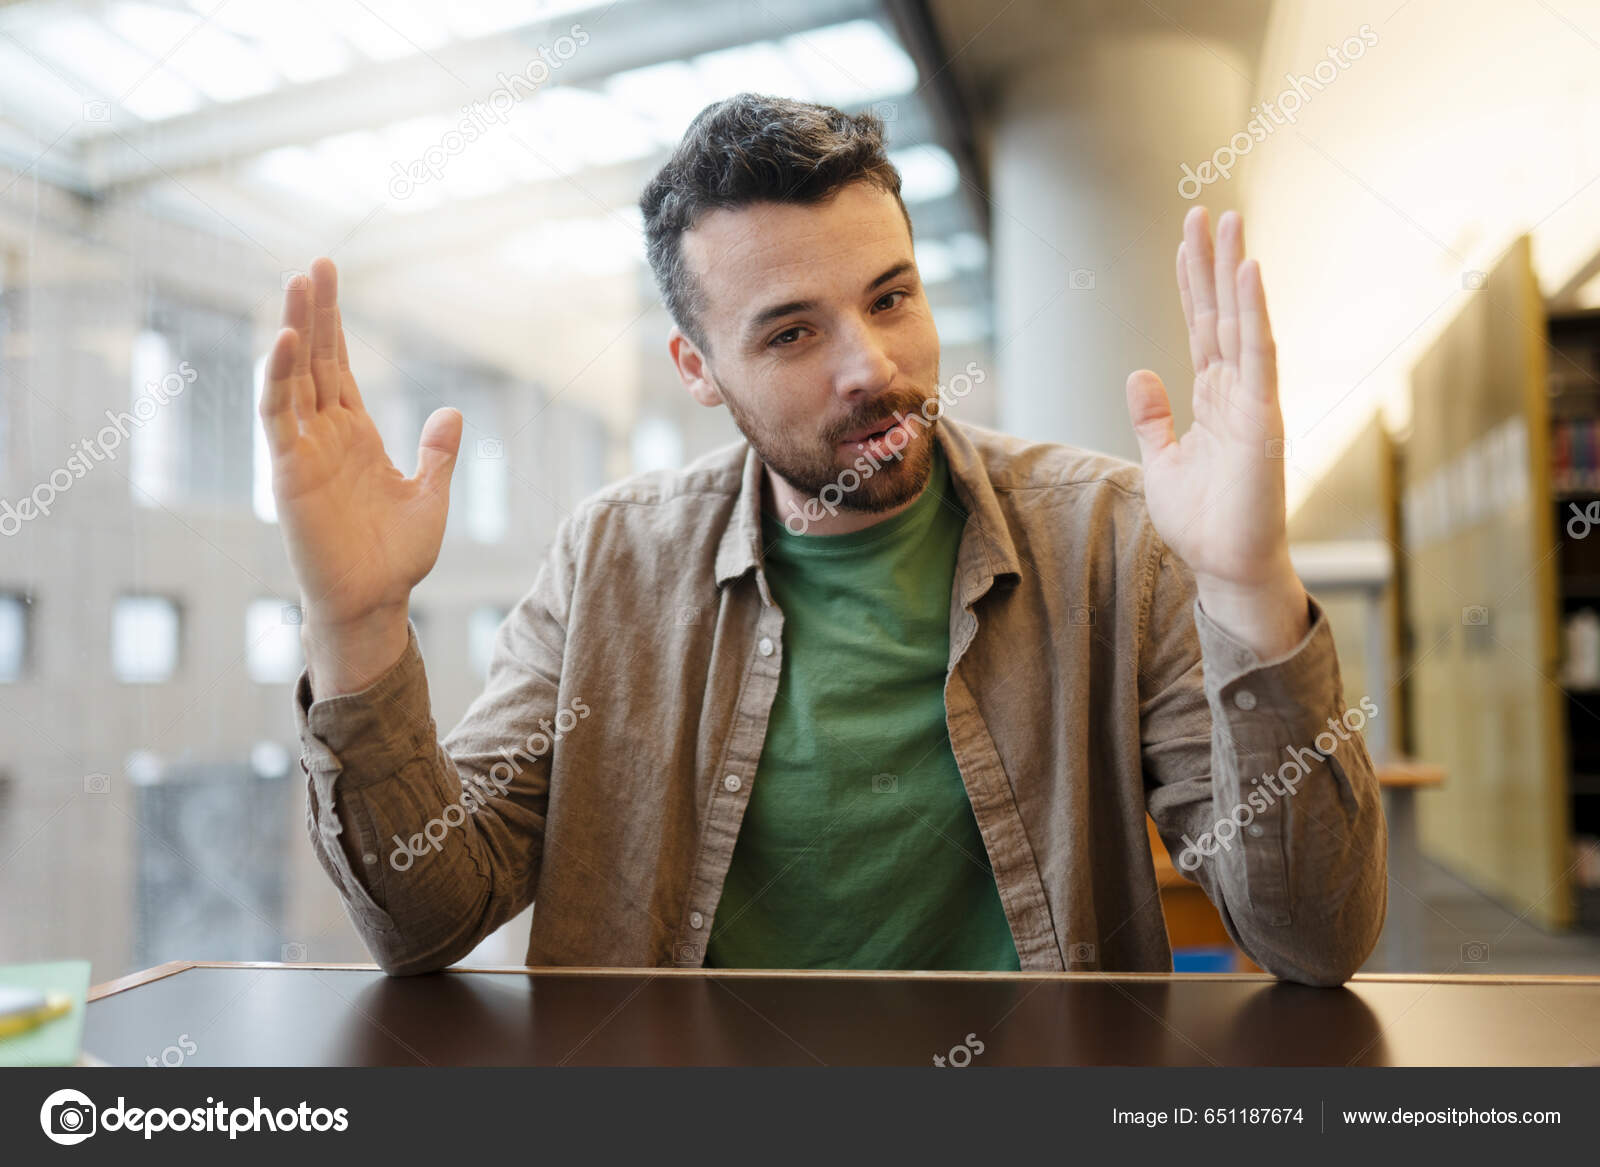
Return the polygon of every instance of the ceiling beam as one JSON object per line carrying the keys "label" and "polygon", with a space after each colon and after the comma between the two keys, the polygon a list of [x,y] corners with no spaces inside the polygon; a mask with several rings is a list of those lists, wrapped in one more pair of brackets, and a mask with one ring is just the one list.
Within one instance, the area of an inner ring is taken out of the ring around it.
{"label": "ceiling beam", "polygon": [[[376,269],[423,260],[482,244],[484,240],[535,226],[542,220],[598,217],[621,208],[635,206],[647,181],[666,156],[664,151],[659,156],[602,167],[589,167],[569,176],[520,185],[478,198],[451,201],[418,214],[379,216],[345,247],[343,262],[354,268]],[[931,141],[935,132],[920,101],[898,101],[889,133],[893,151]],[[959,213],[943,199],[914,207],[914,215],[929,237],[960,229]]]}
{"label": "ceiling beam", "polygon": [[682,5],[619,4],[594,16],[581,11],[505,33],[448,44],[433,51],[390,62],[366,64],[323,80],[277,90],[84,142],[82,168],[96,188],[105,189],[248,158],[268,150],[450,110],[481,100],[498,86],[497,75],[524,73],[539,52],[575,24],[583,24],[590,40],[552,75],[563,85],[595,83],[628,70],[873,15],[868,0],[814,0],[781,18],[762,5],[751,5],[743,0],[708,0],[686,15]]}

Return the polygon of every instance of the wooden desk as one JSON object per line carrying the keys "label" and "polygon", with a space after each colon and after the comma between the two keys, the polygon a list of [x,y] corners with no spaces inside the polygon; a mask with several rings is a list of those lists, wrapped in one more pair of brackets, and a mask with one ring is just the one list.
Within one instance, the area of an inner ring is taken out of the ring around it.
{"label": "wooden desk", "polygon": [[89,995],[85,1050],[112,1065],[140,1065],[185,1039],[189,1066],[568,1065],[930,1065],[972,1035],[983,1044],[971,1065],[1600,1065],[1600,977],[1361,976],[1342,989],[1315,989],[1248,974],[789,973],[655,969],[457,969],[421,977],[390,978],[371,965],[302,965],[177,962],[96,987]]}

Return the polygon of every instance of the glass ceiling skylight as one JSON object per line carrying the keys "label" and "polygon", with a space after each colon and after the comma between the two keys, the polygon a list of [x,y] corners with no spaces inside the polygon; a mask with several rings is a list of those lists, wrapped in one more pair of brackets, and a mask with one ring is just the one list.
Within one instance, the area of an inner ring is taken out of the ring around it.
{"label": "glass ceiling skylight", "polygon": [[[591,202],[613,202],[638,180],[634,171],[676,144],[693,117],[714,100],[745,90],[861,109],[883,100],[916,105],[917,66],[880,21],[863,17],[803,31],[769,13],[773,36],[672,60],[651,61],[647,43],[626,50],[609,40],[596,57],[554,77],[466,140],[458,131],[465,107],[491,100],[493,67],[460,73],[484,87],[418,117],[419,104],[373,105],[369,113],[338,118],[338,131],[306,141],[273,130],[280,93],[287,125],[317,124],[296,88],[360,68],[371,72],[375,93],[383,93],[385,64],[533,26],[524,36],[606,14],[608,35],[630,36],[623,1],[602,7],[603,0],[122,0],[32,0],[0,7],[0,117],[43,144],[64,138],[55,155],[64,161],[77,148],[92,161],[119,155],[110,131],[131,135],[135,161],[120,180],[166,186],[187,168],[205,170],[213,161],[184,151],[218,134],[215,180],[269,195],[261,204],[364,222],[378,209],[404,218],[537,184],[573,179]],[[565,218],[499,240],[498,261],[521,273],[568,269],[607,276],[643,262],[636,208]],[[911,143],[892,152],[908,205],[941,199],[957,190],[960,176],[956,161],[939,145]],[[917,256],[929,284],[981,268],[987,260],[982,239],[968,231],[920,243]],[[221,123],[185,116],[271,94],[241,117],[238,129],[262,140],[252,149]],[[169,132],[182,144],[174,171],[141,151],[139,121],[164,124],[146,136],[158,147]],[[619,72],[605,71],[605,57],[647,63]],[[485,42],[483,61],[495,61],[499,42]],[[624,169],[593,181],[585,172]],[[425,177],[413,168],[430,159]]]}
{"label": "glass ceiling skylight", "polygon": [[[414,214],[457,199],[643,159],[675,144],[694,115],[717,98],[747,89],[853,106],[910,92],[918,82],[915,65],[875,21],[859,20],[774,40],[767,40],[613,74],[596,87],[551,84],[519,102],[501,125],[490,121],[473,142],[453,133],[456,117],[422,117],[262,155],[251,172],[292,194],[353,211],[385,202],[396,214]],[[940,197],[956,187],[955,161],[939,147],[913,147],[894,156],[906,169],[905,197],[909,203]],[[432,163],[421,181],[403,179],[417,163],[431,157]]]}
{"label": "glass ceiling skylight", "polygon": [[[27,3],[0,6],[0,91],[13,109],[77,118],[84,102],[103,101],[141,121],[157,122],[202,109],[207,102],[226,103],[331,76],[364,63],[392,61],[436,50],[453,41],[483,37],[594,8],[597,0],[476,0],[449,4],[428,0],[174,0],[114,0],[91,14],[88,5]],[[111,129],[112,119],[86,118],[76,129],[88,134]]]}

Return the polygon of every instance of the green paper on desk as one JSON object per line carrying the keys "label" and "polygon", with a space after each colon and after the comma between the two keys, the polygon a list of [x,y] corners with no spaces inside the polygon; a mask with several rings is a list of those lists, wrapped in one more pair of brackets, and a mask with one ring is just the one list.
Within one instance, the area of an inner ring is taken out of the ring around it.
{"label": "green paper on desk", "polygon": [[66,993],[74,1002],[71,1011],[13,1036],[0,1039],[0,1066],[71,1066],[79,1062],[91,963],[86,960],[64,961],[0,966],[0,985]]}

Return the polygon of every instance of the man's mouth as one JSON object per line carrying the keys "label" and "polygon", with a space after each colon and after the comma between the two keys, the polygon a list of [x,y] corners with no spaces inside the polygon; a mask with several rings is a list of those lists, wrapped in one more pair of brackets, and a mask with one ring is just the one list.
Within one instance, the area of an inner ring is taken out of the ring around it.
{"label": "man's mouth", "polygon": [[904,428],[893,417],[878,422],[856,431],[842,440],[840,444],[862,446],[875,439],[881,442],[887,439],[890,431],[899,430],[904,434]]}

